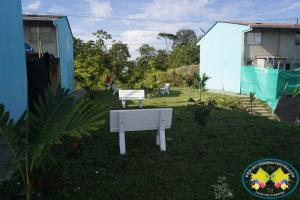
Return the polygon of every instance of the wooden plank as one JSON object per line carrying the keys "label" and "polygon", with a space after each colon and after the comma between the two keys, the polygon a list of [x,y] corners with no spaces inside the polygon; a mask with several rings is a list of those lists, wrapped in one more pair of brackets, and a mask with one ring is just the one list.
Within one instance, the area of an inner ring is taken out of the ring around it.
{"label": "wooden plank", "polygon": [[125,111],[124,116],[125,114],[125,118],[124,131],[131,131],[152,130],[157,130],[159,127],[160,111],[162,110],[166,112],[165,124],[165,128],[168,129],[171,127],[172,117],[172,108],[163,108],[159,109],[140,109],[118,110],[111,110],[110,113],[110,132],[119,132],[119,120],[118,113],[121,111]]}
{"label": "wooden plank", "polygon": [[145,96],[145,91],[143,90],[120,90],[119,92],[119,96],[120,100],[122,98],[140,98],[138,97],[144,98]]}

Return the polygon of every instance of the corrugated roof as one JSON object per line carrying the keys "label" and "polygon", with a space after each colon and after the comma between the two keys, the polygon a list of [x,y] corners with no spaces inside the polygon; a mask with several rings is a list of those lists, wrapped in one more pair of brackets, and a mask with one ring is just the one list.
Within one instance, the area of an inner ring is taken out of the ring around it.
{"label": "corrugated roof", "polygon": [[60,18],[65,17],[67,16],[57,15],[43,15],[29,14],[24,14],[21,16],[26,17],[35,17],[50,18]]}
{"label": "corrugated roof", "polygon": [[220,22],[226,23],[237,24],[251,26],[251,25],[264,26],[271,26],[269,27],[278,26],[299,26],[300,29],[300,24],[295,24],[279,23],[271,23],[255,22],[242,22],[226,21],[217,21]]}

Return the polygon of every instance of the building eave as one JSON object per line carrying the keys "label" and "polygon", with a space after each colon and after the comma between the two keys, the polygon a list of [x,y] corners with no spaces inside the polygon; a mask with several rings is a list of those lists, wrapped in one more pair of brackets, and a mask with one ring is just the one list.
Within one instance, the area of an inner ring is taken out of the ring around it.
{"label": "building eave", "polygon": [[287,25],[289,26],[279,25],[266,25],[257,24],[253,25],[249,25],[250,28],[279,28],[294,29],[300,29],[300,26],[295,26]]}
{"label": "building eave", "polygon": [[50,17],[52,18],[44,17],[23,17],[23,20],[30,21],[56,21],[59,19],[57,18]]}

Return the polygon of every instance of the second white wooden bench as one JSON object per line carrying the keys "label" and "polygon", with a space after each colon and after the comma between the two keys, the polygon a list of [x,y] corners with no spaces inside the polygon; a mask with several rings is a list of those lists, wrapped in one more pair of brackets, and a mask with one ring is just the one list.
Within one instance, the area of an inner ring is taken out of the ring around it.
{"label": "second white wooden bench", "polygon": [[110,110],[110,132],[119,132],[119,140],[120,154],[126,154],[125,141],[125,131],[135,131],[152,130],[156,130],[156,144],[160,146],[161,151],[166,151],[165,130],[171,128],[172,116],[172,108],[162,108],[158,109],[139,109],[117,110]]}
{"label": "second white wooden bench", "polygon": [[145,100],[145,91],[143,90],[119,90],[119,100],[123,101],[122,102],[122,105],[124,109],[126,106],[126,101],[129,100],[138,100],[139,102],[139,106],[141,109],[142,105],[142,101]]}

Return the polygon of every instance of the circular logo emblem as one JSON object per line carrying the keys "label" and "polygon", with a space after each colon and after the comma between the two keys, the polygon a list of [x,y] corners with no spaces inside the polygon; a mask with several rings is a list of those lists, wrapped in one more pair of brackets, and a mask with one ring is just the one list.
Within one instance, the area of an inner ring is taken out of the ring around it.
{"label": "circular logo emblem", "polygon": [[265,199],[274,199],[281,198],[288,195],[293,192],[296,188],[299,182],[299,176],[297,172],[293,166],[288,163],[281,160],[275,159],[264,159],[255,162],[248,166],[245,170],[242,177],[242,181],[245,188],[248,192],[257,197]]}

